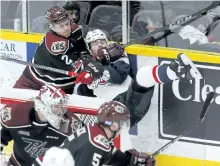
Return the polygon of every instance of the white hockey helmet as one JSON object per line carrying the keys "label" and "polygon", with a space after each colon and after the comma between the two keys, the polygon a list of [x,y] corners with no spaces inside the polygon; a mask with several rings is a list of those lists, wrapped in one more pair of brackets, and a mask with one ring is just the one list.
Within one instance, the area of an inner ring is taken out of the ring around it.
{"label": "white hockey helmet", "polygon": [[38,96],[36,97],[35,102],[35,110],[41,113],[44,117],[45,121],[46,121],[51,124],[51,125],[57,129],[61,129],[61,122],[65,127],[64,131],[66,128],[66,126],[69,122],[69,120],[65,119],[64,115],[67,111],[68,96],[66,95],[64,91],[51,85],[43,85]]}
{"label": "white hockey helmet", "polygon": [[86,36],[86,41],[89,45],[92,41],[93,42],[97,40],[106,40],[107,44],[108,42],[108,41],[107,37],[105,33],[99,29],[94,29],[96,30],[90,31],[88,32]]}

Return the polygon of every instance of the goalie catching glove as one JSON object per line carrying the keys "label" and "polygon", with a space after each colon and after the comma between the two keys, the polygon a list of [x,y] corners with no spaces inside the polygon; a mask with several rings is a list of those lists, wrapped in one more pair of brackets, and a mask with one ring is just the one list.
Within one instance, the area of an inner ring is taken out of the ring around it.
{"label": "goalie catching glove", "polygon": [[99,78],[103,75],[104,69],[101,63],[93,60],[90,57],[89,59],[85,59],[83,62],[84,70],[83,68],[79,74],[79,75],[76,79],[75,83],[77,84],[80,83],[88,85],[89,84],[95,79]]}
{"label": "goalie catching glove", "polygon": [[110,44],[106,47],[99,48],[99,50],[97,52],[97,60],[101,62],[101,63],[105,63],[110,64],[108,63],[113,62],[119,59],[119,58],[124,56],[124,50],[123,46],[117,43],[112,43]]}

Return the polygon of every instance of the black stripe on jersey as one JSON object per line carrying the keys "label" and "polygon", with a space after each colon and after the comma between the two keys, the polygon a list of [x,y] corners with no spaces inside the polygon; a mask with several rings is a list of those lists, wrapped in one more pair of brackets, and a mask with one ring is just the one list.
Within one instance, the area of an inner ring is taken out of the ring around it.
{"label": "black stripe on jersey", "polygon": [[42,82],[44,84],[52,84],[52,85],[61,87],[71,85],[72,85],[74,81],[75,83],[76,77],[57,77],[55,78],[49,75],[44,75],[39,72],[40,71],[33,67],[31,67],[29,66],[28,68],[31,74],[34,78],[35,79],[38,81]]}

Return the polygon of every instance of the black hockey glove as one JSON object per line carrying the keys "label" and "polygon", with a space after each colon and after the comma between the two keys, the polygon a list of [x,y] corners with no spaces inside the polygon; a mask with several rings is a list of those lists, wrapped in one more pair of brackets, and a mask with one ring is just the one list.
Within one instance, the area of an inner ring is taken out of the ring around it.
{"label": "black hockey glove", "polygon": [[89,84],[95,79],[100,78],[103,74],[104,70],[103,66],[100,62],[92,60],[90,57],[89,59],[87,59],[83,60],[84,69],[81,71],[76,79],[75,83],[77,84],[80,83],[88,85]]}
{"label": "black hockey glove", "polygon": [[156,162],[157,161],[153,158],[152,158],[145,153],[141,153],[139,152],[135,149],[131,149],[126,151],[125,152],[126,155],[130,156],[130,161],[129,166],[155,166]]}
{"label": "black hockey glove", "polygon": [[124,47],[121,45],[117,43],[112,43],[107,46],[108,47],[100,48],[97,52],[97,60],[101,62],[101,63],[105,63],[110,64],[108,63],[113,62],[124,56],[125,56],[124,53]]}
{"label": "black hockey glove", "polygon": [[82,29],[80,28],[72,32],[68,38],[70,40],[71,40],[73,44],[77,43],[82,37]]}

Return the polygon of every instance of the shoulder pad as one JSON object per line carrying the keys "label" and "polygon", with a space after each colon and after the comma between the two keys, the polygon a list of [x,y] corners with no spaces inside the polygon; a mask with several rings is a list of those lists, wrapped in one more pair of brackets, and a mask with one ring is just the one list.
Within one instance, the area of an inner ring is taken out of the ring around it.
{"label": "shoulder pad", "polygon": [[50,31],[46,33],[45,38],[45,44],[47,49],[51,54],[56,55],[61,54],[65,54],[66,52],[69,48],[69,43],[68,39],[62,37],[57,35],[51,31]]}
{"label": "shoulder pad", "polygon": [[97,148],[98,148],[104,151],[109,152],[111,149],[110,141],[107,138],[104,132],[98,125],[94,124],[95,125],[88,125],[88,130],[90,143]]}
{"label": "shoulder pad", "polygon": [[4,107],[1,111],[1,121],[2,125],[3,125],[8,128],[27,127],[31,125],[30,117],[30,113],[31,111],[34,107],[34,103],[32,102],[24,102],[26,103],[14,104],[9,104]]}
{"label": "shoulder pad", "polygon": [[66,134],[70,135],[76,131],[76,130],[80,129],[83,125],[82,121],[73,113],[69,111],[67,113],[67,117],[70,121],[68,129],[68,133]]}

